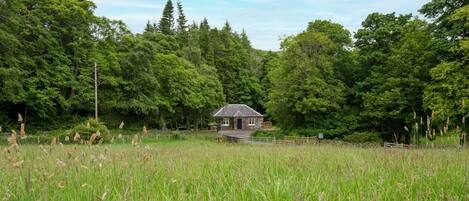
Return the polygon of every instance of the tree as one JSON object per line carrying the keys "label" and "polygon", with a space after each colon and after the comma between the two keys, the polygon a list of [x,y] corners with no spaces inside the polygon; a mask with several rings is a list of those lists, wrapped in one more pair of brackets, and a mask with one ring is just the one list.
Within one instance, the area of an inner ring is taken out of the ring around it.
{"label": "tree", "polygon": [[436,52],[432,49],[433,39],[428,31],[426,22],[416,19],[411,19],[410,15],[395,16],[394,14],[371,14],[364,22],[364,28],[359,30],[356,34],[362,66],[362,75],[368,75],[361,78],[359,93],[362,97],[363,103],[363,109],[360,113],[369,128],[385,134],[386,140],[390,140],[409,143],[410,138],[409,133],[403,128],[412,126],[411,118],[414,113],[424,117],[424,111],[422,100],[424,86],[430,79],[428,72],[431,67],[437,63]]}
{"label": "tree", "polygon": [[171,0],[168,0],[163,11],[162,17],[160,20],[158,30],[162,33],[168,35],[172,35],[174,32],[174,8]]}
{"label": "tree", "polygon": [[333,70],[329,52],[330,52],[333,46],[331,40],[322,33],[311,31],[307,31],[296,36],[289,37],[282,42],[282,50],[281,65],[270,73],[270,78],[272,81],[272,87],[269,94],[269,101],[267,104],[267,112],[284,128],[306,127],[319,128],[323,127],[324,120],[330,118],[333,113],[339,111],[344,100],[343,95],[344,86],[341,82],[333,77]]}
{"label": "tree", "polygon": [[187,26],[187,20],[185,15],[184,12],[182,4],[179,0],[177,3],[178,16],[177,23],[178,21],[178,26],[177,31],[181,33],[186,32],[188,27]]}
{"label": "tree", "polygon": [[151,20],[148,20],[144,30],[144,33],[151,32],[156,32],[154,25],[149,21]]}
{"label": "tree", "polygon": [[433,0],[422,6],[422,8],[418,11],[428,18],[433,19],[433,25],[432,29],[437,36],[444,38],[448,38],[451,40],[458,40],[459,37],[464,37],[469,35],[469,30],[464,28],[465,20],[463,19],[453,20],[455,19],[450,19],[453,13],[457,10],[469,4],[469,0],[448,0],[444,1],[440,0]]}
{"label": "tree", "polygon": [[178,22],[177,31],[177,39],[180,47],[183,48],[183,47],[188,45],[189,40],[187,30],[188,29],[186,16],[185,15],[183,9],[182,3],[179,0],[177,3],[178,15],[177,24]]}
{"label": "tree", "polygon": [[[459,119],[457,125],[464,116],[468,117],[469,113],[467,107],[463,107],[463,101],[469,102],[469,81],[468,77],[469,73],[469,40],[467,35],[457,40],[458,46],[454,48],[451,53],[462,56],[457,58],[451,58],[442,62],[432,69],[430,71],[432,82],[426,86],[424,100],[426,106],[432,111],[437,114],[436,118],[440,120],[450,117],[450,118]],[[469,6],[465,6],[453,11],[453,13],[447,13],[447,19],[449,24],[459,22],[466,22],[459,28],[465,30],[469,29]],[[463,30],[455,31],[456,32],[460,32]]]}

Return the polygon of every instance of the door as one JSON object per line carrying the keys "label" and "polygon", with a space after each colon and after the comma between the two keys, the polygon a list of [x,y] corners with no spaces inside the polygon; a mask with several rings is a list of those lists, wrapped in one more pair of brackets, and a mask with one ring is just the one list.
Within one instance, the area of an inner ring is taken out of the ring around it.
{"label": "door", "polygon": [[242,119],[237,119],[237,127],[235,128],[239,129],[242,129]]}

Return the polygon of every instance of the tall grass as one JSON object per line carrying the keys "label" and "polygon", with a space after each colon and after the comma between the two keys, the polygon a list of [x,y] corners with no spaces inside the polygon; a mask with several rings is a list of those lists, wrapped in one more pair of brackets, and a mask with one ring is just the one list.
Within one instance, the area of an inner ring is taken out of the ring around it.
{"label": "tall grass", "polygon": [[8,152],[2,148],[0,154],[0,195],[5,200],[283,200],[469,200],[469,158],[469,149],[405,149],[359,148],[328,145],[314,146],[263,146],[220,144],[204,140],[193,139],[182,141],[165,141],[156,143],[120,144],[90,146],[84,145],[51,146],[23,145],[19,149]]}

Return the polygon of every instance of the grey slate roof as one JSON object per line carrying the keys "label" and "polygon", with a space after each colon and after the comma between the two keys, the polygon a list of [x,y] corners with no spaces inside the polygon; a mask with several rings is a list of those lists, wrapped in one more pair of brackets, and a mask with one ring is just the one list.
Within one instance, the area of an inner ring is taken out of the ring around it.
{"label": "grey slate roof", "polygon": [[216,117],[262,117],[264,116],[250,107],[244,104],[229,104],[225,106],[216,111],[213,116]]}

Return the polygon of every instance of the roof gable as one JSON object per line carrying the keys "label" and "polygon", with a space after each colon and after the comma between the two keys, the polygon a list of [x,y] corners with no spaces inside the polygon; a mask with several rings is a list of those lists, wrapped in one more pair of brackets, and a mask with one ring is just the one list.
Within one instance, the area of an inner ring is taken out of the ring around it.
{"label": "roof gable", "polygon": [[228,104],[215,112],[214,117],[262,117],[264,116],[250,107],[244,104]]}

